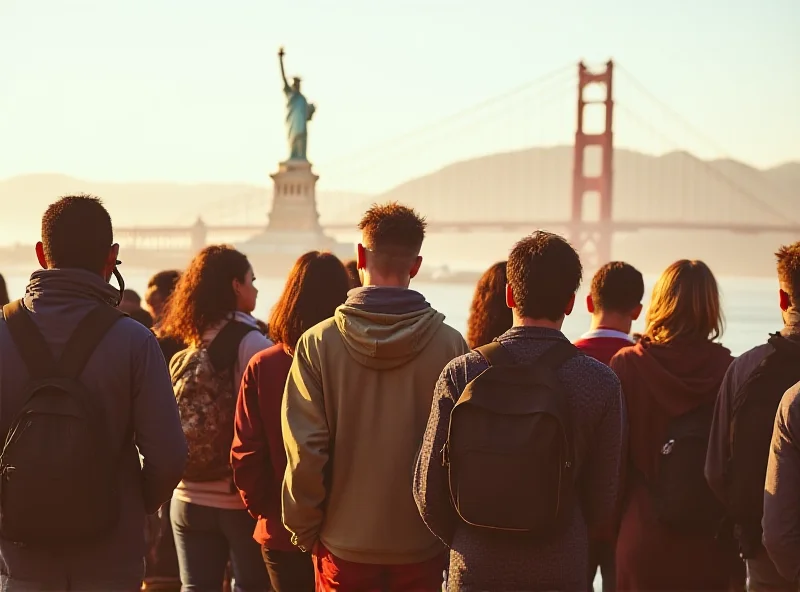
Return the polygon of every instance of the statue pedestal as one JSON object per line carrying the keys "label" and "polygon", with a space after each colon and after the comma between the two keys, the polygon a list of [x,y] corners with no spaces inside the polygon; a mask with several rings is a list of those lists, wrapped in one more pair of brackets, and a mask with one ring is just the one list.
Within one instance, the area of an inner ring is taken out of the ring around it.
{"label": "statue pedestal", "polygon": [[319,177],[311,171],[311,162],[303,160],[289,160],[279,164],[279,171],[271,175],[274,183],[272,209],[269,216],[268,231],[293,231],[322,233],[322,229],[319,223],[319,216],[316,205],[315,186]]}
{"label": "statue pedestal", "polygon": [[264,232],[238,246],[250,259],[256,270],[256,274],[285,275],[298,257],[309,251],[315,250],[331,252],[343,260],[355,257],[355,252],[352,244],[340,243],[325,234],[319,222],[315,190],[318,177],[312,170],[311,163],[306,160],[291,160],[279,163],[279,171],[270,175],[273,180],[273,201],[268,223]]}

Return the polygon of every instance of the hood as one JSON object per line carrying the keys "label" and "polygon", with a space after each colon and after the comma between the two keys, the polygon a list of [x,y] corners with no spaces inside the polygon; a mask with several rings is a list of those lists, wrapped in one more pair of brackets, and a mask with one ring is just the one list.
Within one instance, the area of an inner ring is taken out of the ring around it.
{"label": "hood", "polygon": [[626,361],[635,368],[637,377],[643,382],[643,386],[652,394],[662,408],[673,416],[688,412],[699,404],[715,400],[720,385],[725,373],[733,358],[728,349],[717,343],[706,341],[677,341],[666,344],[658,344],[643,338],[632,350]]}
{"label": "hood", "polygon": [[335,323],[352,358],[363,366],[378,370],[386,370],[399,367],[412,361],[425,347],[444,322],[445,316],[431,308],[420,294],[412,290],[398,288],[366,287],[349,292],[347,302],[338,308],[334,316]]}
{"label": "hood", "polygon": [[105,302],[115,307],[119,295],[119,291],[96,274],[80,269],[42,269],[33,273],[27,286],[24,301],[26,307],[35,312],[37,308],[60,309],[63,314],[69,314],[75,306],[82,309],[89,303]]}

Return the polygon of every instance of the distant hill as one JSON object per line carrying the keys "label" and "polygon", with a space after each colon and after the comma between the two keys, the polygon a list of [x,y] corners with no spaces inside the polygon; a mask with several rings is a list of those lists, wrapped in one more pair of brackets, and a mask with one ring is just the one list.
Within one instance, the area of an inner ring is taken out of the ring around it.
{"label": "distant hill", "polygon": [[[537,220],[565,220],[569,217],[572,171],[572,148],[563,146],[495,154],[456,163],[406,182],[378,196],[344,192],[319,192],[318,205],[322,219],[354,224],[371,202],[396,200],[416,207],[431,220],[467,221],[531,219],[531,231],[537,227]],[[705,161],[683,151],[654,156],[620,148],[615,152],[614,214],[617,219],[700,220],[764,223],[795,221],[800,229],[800,163],[792,162],[764,171],[733,160]],[[14,177],[0,182],[0,203],[4,207],[0,225],[0,244],[34,241],[42,212],[55,197],[72,192],[86,192],[102,196],[118,226],[190,225],[200,214],[208,224],[257,224],[265,222],[272,195],[269,187],[241,184],[116,183],[84,181],[63,175],[41,174]],[[641,232],[615,237],[614,256],[631,260],[647,271],[656,272],[677,258],[704,258],[720,273],[742,275],[773,273],[773,254],[778,244],[798,240],[799,236],[772,234],[745,236],[728,233],[670,232]],[[437,264],[479,267],[505,255],[516,237],[453,237],[431,238],[427,248],[438,257]],[[587,173],[600,164],[587,158]]]}
{"label": "distant hill", "polygon": [[[165,182],[139,182],[123,183],[87,181],[60,174],[34,174],[14,177],[0,181],[0,203],[4,207],[0,221],[0,245],[21,242],[33,242],[38,236],[41,217],[47,206],[59,196],[74,193],[90,193],[101,197],[111,213],[116,226],[131,226],[190,225],[201,215],[208,224],[258,224],[266,221],[271,201],[271,187],[243,184],[184,184]],[[317,197],[323,215],[337,215],[339,204],[365,200],[366,196],[359,194],[323,192]]]}

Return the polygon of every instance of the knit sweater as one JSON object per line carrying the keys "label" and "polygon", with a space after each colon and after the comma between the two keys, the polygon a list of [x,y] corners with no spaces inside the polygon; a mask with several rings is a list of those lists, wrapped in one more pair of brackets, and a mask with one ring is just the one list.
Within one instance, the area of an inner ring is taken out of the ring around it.
{"label": "knit sweater", "polygon": [[[577,493],[569,521],[564,530],[546,542],[533,542],[469,526],[458,518],[450,502],[446,468],[441,463],[441,451],[447,439],[450,413],[468,383],[489,367],[483,356],[473,352],[452,361],[444,370],[437,385],[430,417],[415,472],[414,494],[421,515],[428,526],[450,549],[447,589],[455,591],[502,590],[587,590],[587,527],[605,540],[613,540],[615,516],[619,493],[625,422],[623,402],[618,379],[607,366],[587,356],[579,355],[566,362],[557,373],[565,389],[573,424]],[[498,339],[517,363],[531,362],[558,341],[567,341],[558,330],[515,326]]]}

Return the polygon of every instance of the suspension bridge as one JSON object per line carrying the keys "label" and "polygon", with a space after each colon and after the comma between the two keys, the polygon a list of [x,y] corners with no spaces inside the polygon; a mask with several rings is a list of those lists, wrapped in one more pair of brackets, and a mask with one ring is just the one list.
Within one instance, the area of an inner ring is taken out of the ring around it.
{"label": "suspension bridge", "polygon": [[[317,170],[328,186],[346,187],[355,180],[377,179],[390,187],[370,193],[326,199],[324,189],[317,199],[323,229],[329,233],[352,232],[363,209],[373,202],[394,199],[416,207],[427,216],[431,232],[513,231],[530,232],[538,228],[563,230],[592,266],[611,259],[615,235],[649,230],[720,231],[745,234],[782,233],[800,234],[800,221],[790,206],[798,197],[768,173],[733,161],[728,153],[674,111],[619,64],[610,62],[599,68],[567,66],[424,127],[331,162],[320,163]],[[216,237],[245,239],[266,229],[271,193],[265,189],[234,196],[222,196],[192,225],[114,229],[119,241],[129,249],[182,249],[192,254]],[[708,162],[683,151],[676,134],[703,144],[722,158]],[[554,143],[559,125],[574,124],[574,144],[570,147],[531,148]],[[660,148],[655,156],[618,148],[618,140]]]}

